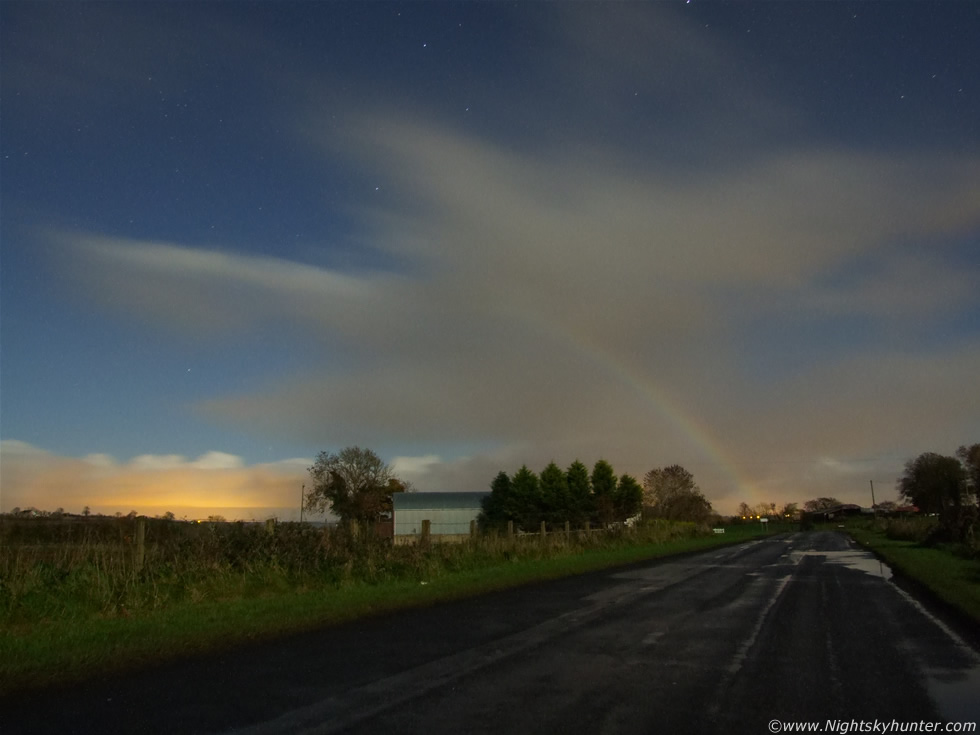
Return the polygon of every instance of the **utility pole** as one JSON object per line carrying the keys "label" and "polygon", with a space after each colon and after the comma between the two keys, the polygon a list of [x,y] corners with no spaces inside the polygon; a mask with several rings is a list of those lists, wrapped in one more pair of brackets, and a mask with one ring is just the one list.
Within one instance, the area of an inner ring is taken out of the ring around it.
{"label": "utility pole", "polygon": [[301,487],[301,493],[300,516],[300,523],[303,523],[303,519],[305,491],[305,482]]}
{"label": "utility pole", "polygon": [[871,489],[872,503],[872,508],[876,513],[876,504],[874,495],[873,480],[869,480],[870,485]]}

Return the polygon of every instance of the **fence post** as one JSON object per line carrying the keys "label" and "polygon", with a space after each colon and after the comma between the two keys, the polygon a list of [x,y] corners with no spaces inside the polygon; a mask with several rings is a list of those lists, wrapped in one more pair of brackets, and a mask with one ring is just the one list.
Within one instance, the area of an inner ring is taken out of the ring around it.
{"label": "fence post", "polygon": [[426,547],[429,545],[431,537],[431,524],[430,520],[426,519],[421,521],[421,537],[420,542],[422,546]]}
{"label": "fence post", "polygon": [[270,518],[266,520],[265,527],[266,533],[270,535],[274,535],[276,522],[275,518]]}
{"label": "fence post", "polygon": [[543,519],[540,523],[540,539],[543,544],[545,542],[547,537],[546,523]]}
{"label": "fence post", "polygon": [[136,520],[136,533],[135,566],[137,571],[141,571],[144,565],[145,559],[145,547],[146,517],[138,517]]}
{"label": "fence post", "polygon": [[475,540],[477,536],[477,523],[475,519],[470,521],[470,536],[471,540]]}
{"label": "fence post", "polygon": [[507,520],[507,539],[513,539],[514,535],[514,524],[513,520]]}

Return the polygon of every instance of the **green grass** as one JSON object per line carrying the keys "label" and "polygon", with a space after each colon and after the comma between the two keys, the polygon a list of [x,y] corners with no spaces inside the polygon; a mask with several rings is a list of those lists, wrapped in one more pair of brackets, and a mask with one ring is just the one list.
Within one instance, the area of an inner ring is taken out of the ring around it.
{"label": "green grass", "polygon": [[896,570],[927,589],[939,599],[980,624],[980,559],[965,558],[956,554],[948,547],[923,545],[918,541],[901,538],[890,538],[883,528],[868,524],[856,525],[848,524],[847,531],[858,543],[874,552]]}
{"label": "green grass", "polygon": [[19,602],[44,614],[9,613],[0,631],[0,690],[7,692],[81,680],[99,672],[127,670],[155,663],[370,616],[472,596],[496,590],[744,541],[766,534],[755,526],[731,526],[725,535],[712,534],[662,539],[624,536],[583,548],[527,542],[514,546],[500,540],[471,546],[445,547],[438,545],[427,551],[411,548],[373,560],[368,574],[299,575],[255,564],[250,574],[213,568],[209,589],[200,588],[203,580],[190,581],[187,590],[163,603],[155,602],[151,589],[170,577],[165,574],[113,588],[111,581],[101,580],[109,596],[134,600],[132,613],[124,606],[102,604],[101,611],[93,612],[92,603],[68,598],[78,593],[72,574],[91,575],[93,570],[81,564],[63,569],[41,565],[50,579]]}

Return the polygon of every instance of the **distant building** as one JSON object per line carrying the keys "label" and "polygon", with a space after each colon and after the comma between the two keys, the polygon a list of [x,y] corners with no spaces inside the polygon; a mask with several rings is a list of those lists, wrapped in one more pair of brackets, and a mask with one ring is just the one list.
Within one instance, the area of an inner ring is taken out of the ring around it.
{"label": "distant building", "polygon": [[469,538],[472,521],[476,520],[482,510],[482,501],[490,492],[407,492],[392,494],[394,525],[394,544],[412,543],[422,534],[422,521],[426,520],[430,521],[430,535],[434,541],[459,541]]}
{"label": "distant building", "polygon": [[812,522],[825,522],[834,520],[838,520],[844,517],[858,515],[865,513],[870,513],[870,509],[865,511],[861,506],[854,504],[841,504],[835,506],[821,509],[814,511],[806,511],[803,515],[803,520],[808,520]]}

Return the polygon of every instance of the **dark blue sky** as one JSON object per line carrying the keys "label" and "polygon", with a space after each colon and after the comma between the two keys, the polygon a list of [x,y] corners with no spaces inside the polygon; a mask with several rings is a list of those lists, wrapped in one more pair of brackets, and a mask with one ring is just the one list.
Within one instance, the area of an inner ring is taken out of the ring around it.
{"label": "dark blue sky", "polygon": [[605,457],[634,475],[671,462],[685,462],[718,504],[864,486],[869,476],[891,482],[907,455],[976,441],[980,423],[975,377],[980,368],[980,6],[972,2],[693,2],[685,3],[5,3],[0,6],[0,238],[3,485],[16,504],[49,505],[52,467],[99,467],[101,483],[131,504],[160,505],[144,475],[151,469],[236,473],[233,486],[247,489],[258,471],[293,472],[318,451],[359,443],[379,450],[423,489],[482,489],[499,468]]}

